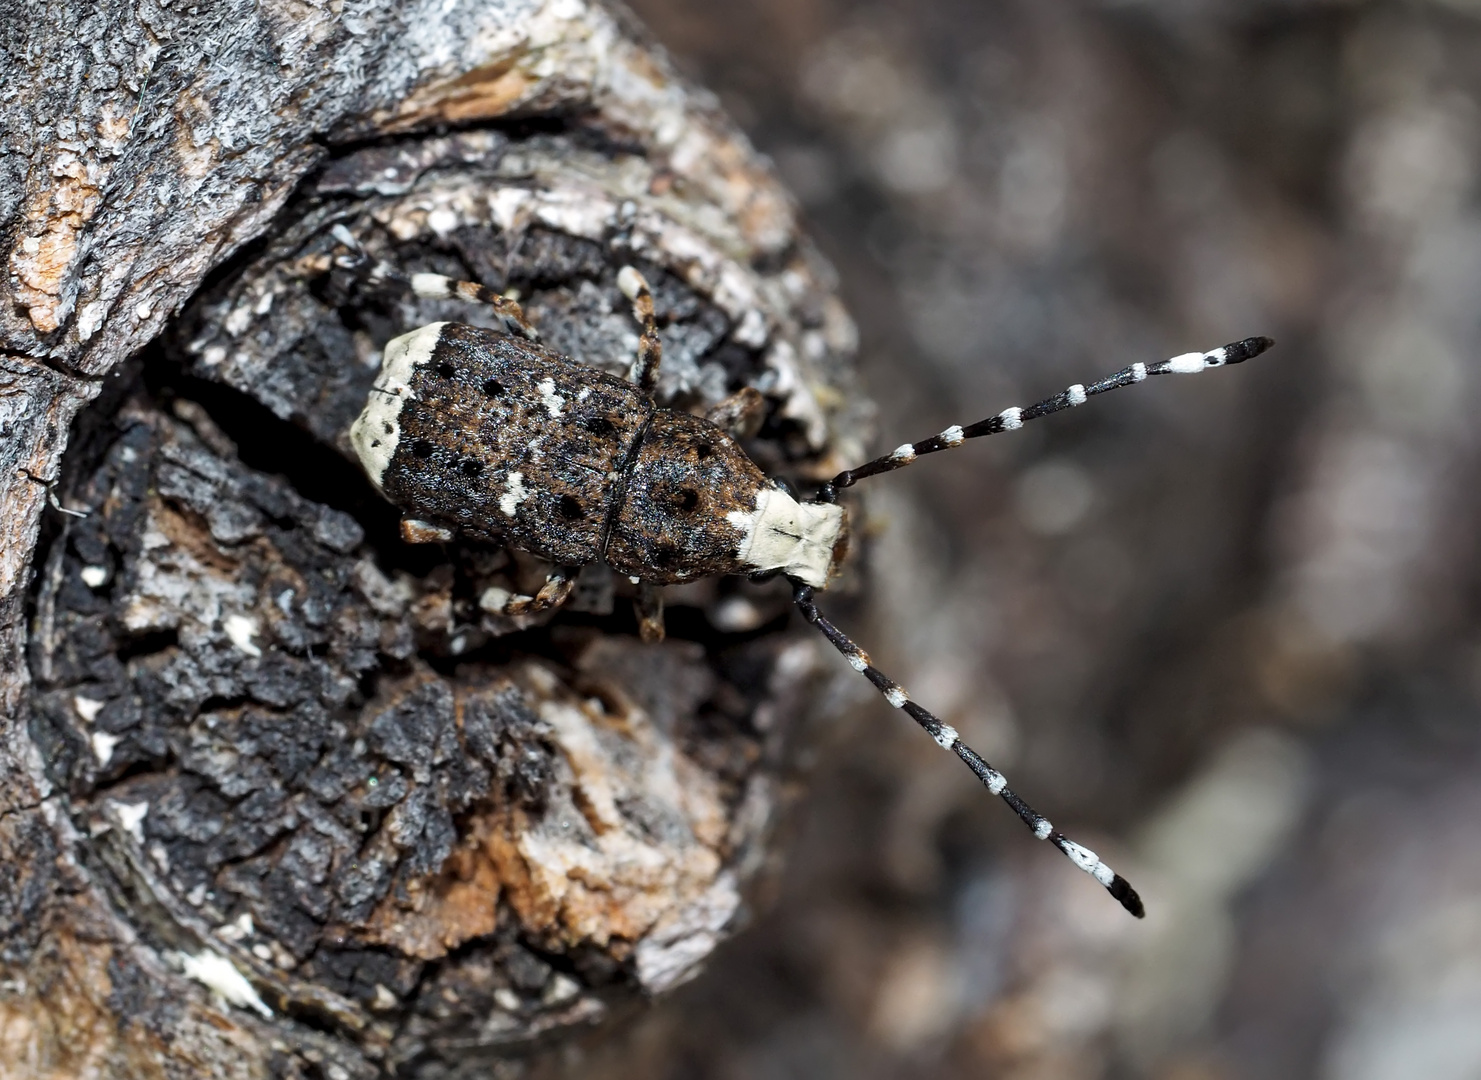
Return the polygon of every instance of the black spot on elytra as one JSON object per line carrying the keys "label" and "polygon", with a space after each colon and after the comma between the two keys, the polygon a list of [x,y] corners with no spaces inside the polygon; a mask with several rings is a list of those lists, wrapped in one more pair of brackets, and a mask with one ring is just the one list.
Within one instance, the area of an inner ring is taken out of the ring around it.
{"label": "black spot on elytra", "polygon": [[605,417],[598,416],[589,418],[584,421],[584,427],[590,433],[602,437],[608,437],[616,434],[617,428]]}
{"label": "black spot on elytra", "polygon": [[475,459],[465,459],[459,466],[460,471],[466,476],[471,477],[475,477],[481,473],[483,469],[483,464]]}
{"label": "black spot on elytra", "polygon": [[437,374],[443,378],[451,379],[455,374],[455,369],[453,365],[445,360],[437,364],[435,369]]}
{"label": "black spot on elytra", "polygon": [[423,439],[419,439],[414,442],[412,446],[412,452],[417,458],[425,460],[430,458],[433,454],[435,449],[433,445],[430,441]]}
{"label": "black spot on elytra", "polygon": [[685,488],[680,490],[675,500],[675,504],[679,510],[686,512],[693,511],[699,504],[699,494],[695,489]]}
{"label": "black spot on elytra", "polygon": [[496,379],[490,378],[484,382],[482,389],[486,395],[491,398],[501,396],[505,391],[505,387]]}
{"label": "black spot on elytra", "polygon": [[580,503],[570,495],[561,495],[559,502],[559,511],[563,518],[570,521],[580,520],[584,515],[584,511]]}
{"label": "black spot on elytra", "polygon": [[695,457],[702,460],[713,454],[713,449],[709,444],[701,443],[695,446]]}

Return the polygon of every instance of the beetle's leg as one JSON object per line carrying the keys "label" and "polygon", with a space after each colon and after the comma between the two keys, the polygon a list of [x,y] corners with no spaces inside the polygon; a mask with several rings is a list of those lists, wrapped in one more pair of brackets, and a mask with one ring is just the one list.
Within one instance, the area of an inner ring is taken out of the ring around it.
{"label": "beetle's leg", "polygon": [[642,581],[637,587],[637,593],[634,599],[634,609],[638,619],[640,636],[645,643],[655,643],[664,640],[665,632],[663,597],[659,587]]}
{"label": "beetle's leg", "polygon": [[625,266],[619,271],[617,283],[623,293],[633,304],[633,316],[642,326],[637,356],[634,361],[629,378],[643,390],[652,392],[657,384],[662,356],[662,346],[658,336],[654,303],[649,285],[640,273],[632,266]]}
{"label": "beetle's leg", "polygon": [[1058,394],[1027,407],[1013,407],[966,427],[954,425],[920,442],[903,444],[892,452],[835,476],[827,490],[830,495],[865,478],[905,467],[921,456],[958,446],[969,439],[1021,428],[1025,422],[1085,403],[1088,398],[1117,388],[1144,381],[1148,376],[1197,373],[1209,368],[1239,363],[1262,353],[1274,344],[1270,338],[1252,337],[1208,352],[1184,354],[1155,364],[1135,363],[1091,385],[1075,384]]}
{"label": "beetle's leg", "polygon": [[759,391],[748,386],[722,400],[706,412],[705,418],[720,427],[733,437],[742,438],[753,436],[759,429],[765,415],[765,399]]}
{"label": "beetle's leg", "polygon": [[336,240],[350,250],[350,254],[336,260],[341,266],[364,274],[370,281],[390,281],[407,287],[418,296],[430,299],[461,299],[487,305],[499,316],[511,333],[517,333],[530,340],[538,340],[538,333],[525,317],[521,307],[516,301],[476,282],[462,281],[431,273],[406,274],[382,261],[372,260],[344,225],[336,225],[331,231]]}
{"label": "beetle's leg", "polygon": [[1039,839],[1049,840],[1082,869],[1101,883],[1126,910],[1140,918],[1145,914],[1141,900],[1126,880],[1113,871],[1090,850],[1072,841],[1031,808],[1007,786],[1006,778],[961,741],[956,730],[910,699],[905,690],[873,666],[868,655],[819,612],[813,601],[814,588],[794,581],[794,601],[808,622],[816,626],[853,667],[867,678],[893,707],[905,710],[939,745],[955,753],[973,772],[991,792],[1004,800]]}
{"label": "beetle's leg", "polygon": [[496,586],[485,589],[479,600],[479,607],[492,614],[508,616],[526,615],[556,608],[564,604],[573,592],[579,567],[560,567],[552,570],[539,590],[532,596],[514,593]]}

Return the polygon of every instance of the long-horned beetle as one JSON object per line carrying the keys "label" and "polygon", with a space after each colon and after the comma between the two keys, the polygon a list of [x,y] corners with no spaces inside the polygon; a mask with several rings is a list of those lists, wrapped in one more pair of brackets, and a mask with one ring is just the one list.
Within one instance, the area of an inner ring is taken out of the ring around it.
{"label": "long-horned beetle", "polygon": [[523,613],[558,606],[569,596],[579,567],[600,561],[637,583],[640,625],[645,638],[662,637],[662,611],[656,588],[710,575],[786,576],[797,608],[894,707],[905,710],[940,746],[953,752],[1042,839],[1053,843],[1138,918],[1145,910],[1135,890],[1091,851],[1066,837],[1008,788],[1005,777],[960,740],[956,730],[919,705],[816,607],[813,596],[833,578],[847,550],[847,511],[837,503],[838,492],[865,478],[905,467],[921,457],[1085,403],[1090,397],[1162,374],[1190,374],[1251,359],[1274,344],[1261,336],[1151,364],[1136,363],[1090,385],[1076,384],[1031,406],[1009,408],[969,426],[955,426],[839,474],[807,502],[764,475],[730,434],[762,403],[755,390],[742,391],[703,418],[659,407],[653,397],[662,356],[651,291],[637,269],[624,267],[617,280],[642,328],[639,349],[627,381],[573,362],[543,347],[516,301],[478,284],[427,273],[403,277],[387,265],[370,263],[347,230],[337,226],[334,236],[353,253],[340,261],[380,278],[401,281],[422,298],[462,298],[491,305],[509,333],[452,322],[431,323],[389,342],[367,404],[350,431],[352,442],[373,484],[404,513],[402,534],[411,541],[449,540],[456,531],[506,544],[548,560],[557,567],[536,596],[510,597],[505,611]]}

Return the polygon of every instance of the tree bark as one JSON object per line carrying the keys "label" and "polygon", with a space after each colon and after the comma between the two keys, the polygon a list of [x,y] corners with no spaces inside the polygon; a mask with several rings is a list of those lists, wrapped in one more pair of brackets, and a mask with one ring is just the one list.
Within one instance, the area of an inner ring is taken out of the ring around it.
{"label": "tree bark", "polygon": [[670,642],[638,646],[625,583],[591,570],[561,616],[508,618],[480,610],[479,596],[525,589],[544,572],[520,554],[473,545],[410,549],[356,467],[344,438],[390,337],[439,318],[479,321],[479,313],[371,286],[332,266],[338,224],[387,261],[517,290],[547,342],[593,366],[622,371],[637,341],[615,272],[636,263],[654,283],[666,350],[662,403],[701,412],[745,385],[767,395],[768,419],[749,449],[767,471],[819,477],[858,457],[866,413],[849,385],[854,330],[771,171],[703,93],[685,85],[625,11],[583,0],[145,4],[3,1],[7,59],[0,200],[10,297],[0,314],[0,853],[0,1051],[14,1076],[459,1076],[681,981],[741,922],[784,789],[784,737],[817,700],[811,645],[780,632],[787,595],[710,582],[671,592]]}

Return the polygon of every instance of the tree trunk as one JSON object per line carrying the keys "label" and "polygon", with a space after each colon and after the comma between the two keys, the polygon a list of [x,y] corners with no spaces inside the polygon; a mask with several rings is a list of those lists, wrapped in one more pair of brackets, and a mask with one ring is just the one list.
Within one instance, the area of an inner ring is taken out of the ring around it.
{"label": "tree trunk", "polygon": [[0,193],[10,301],[0,311],[0,846],[8,870],[0,884],[0,1050],[11,1076],[460,1076],[682,981],[744,917],[783,791],[785,735],[818,699],[811,644],[779,632],[788,595],[715,581],[671,591],[669,641],[639,646],[626,583],[591,569],[557,618],[485,613],[479,597],[527,589],[544,571],[522,555],[480,545],[408,548],[344,440],[389,338],[435,319],[480,320],[479,312],[370,285],[333,265],[338,224],[380,259],[517,291],[547,343],[594,367],[624,371],[637,340],[615,272],[634,263],[654,282],[666,353],[661,403],[701,413],[744,385],[767,395],[767,422],[748,448],[767,471],[821,477],[858,456],[865,414],[849,384],[854,331],[767,164],[619,9],[579,0],[381,0],[179,4],[3,1],[7,70]]}

